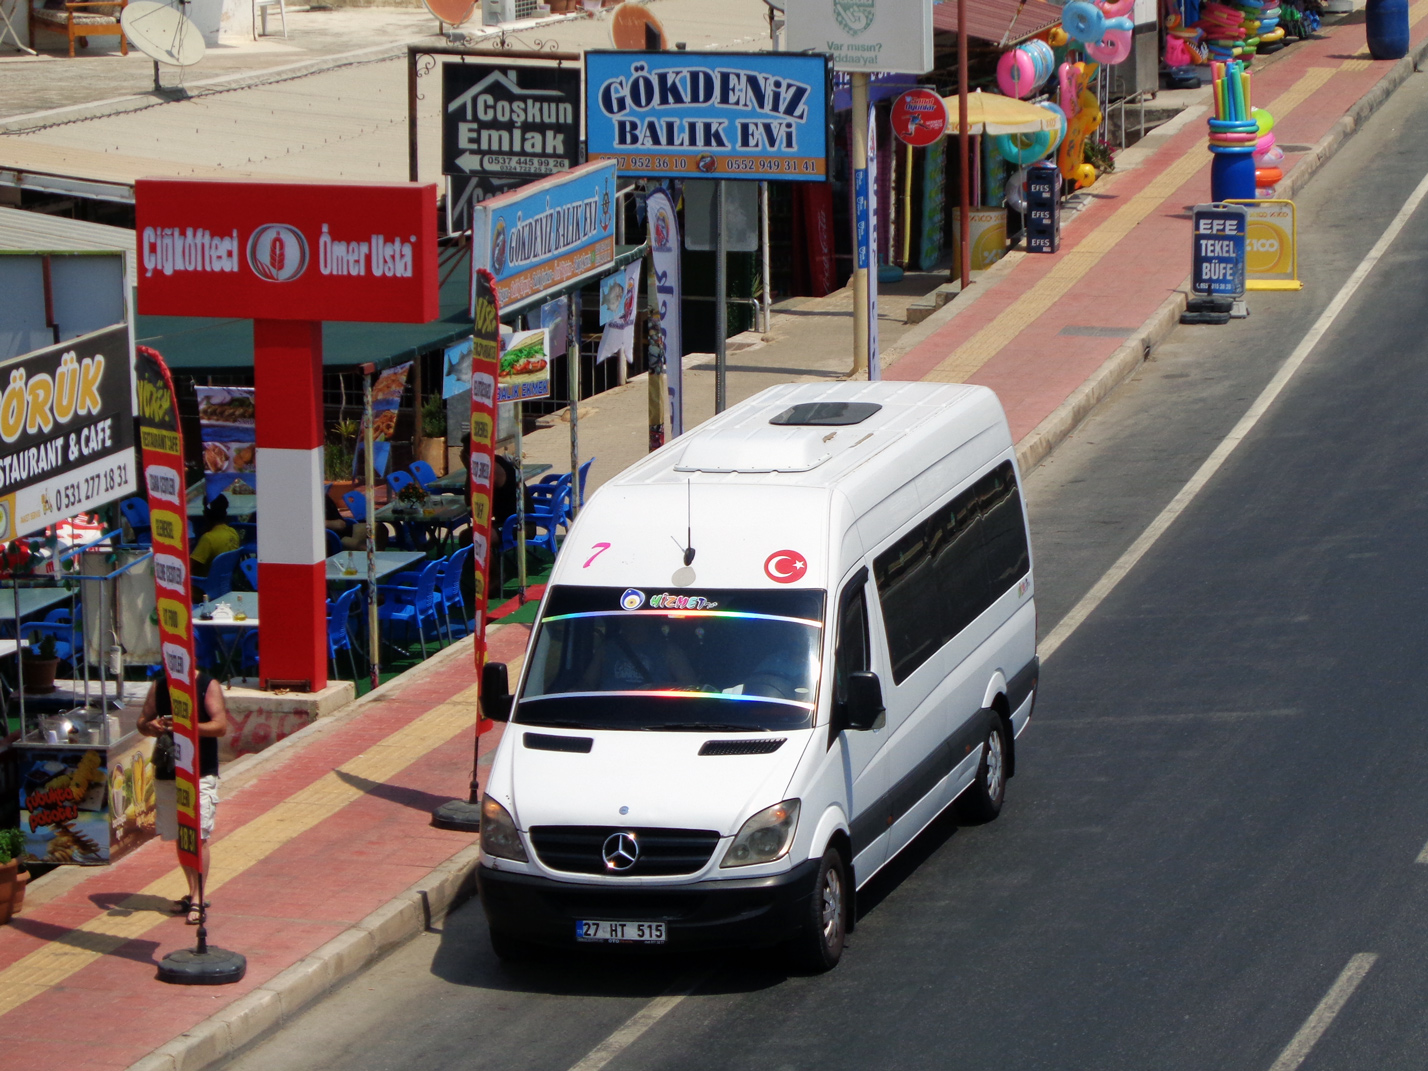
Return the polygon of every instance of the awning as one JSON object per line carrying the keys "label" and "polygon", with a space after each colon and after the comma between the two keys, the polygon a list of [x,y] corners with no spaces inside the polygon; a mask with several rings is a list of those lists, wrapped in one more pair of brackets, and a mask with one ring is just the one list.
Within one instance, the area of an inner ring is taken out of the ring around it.
{"label": "awning", "polygon": [[[441,271],[445,279],[440,292],[441,318],[425,324],[329,322],[323,323],[323,364],[329,370],[350,369],[370,362],[379,369],[411,360],[419,355],[450,344],[471,333],[469,250],[451,251],[458,259],[454,264],[443,257]],[[136,342],[158,349],[171,369],[191,375],[250,371],[254,365],[252,320],[245,319],[154,316],[137,315]]]}
{"label": "awning", "polygon": [[[967,14],[967,32],[969,37],[1001,47],[1007,47],[1028,39],[1060,23],[1062,15],[1061,8],[1041,0],[964,0]],[[958,30],[957,7],[955,0],[944,0],[933,5],[933,31],[955,34]]]}

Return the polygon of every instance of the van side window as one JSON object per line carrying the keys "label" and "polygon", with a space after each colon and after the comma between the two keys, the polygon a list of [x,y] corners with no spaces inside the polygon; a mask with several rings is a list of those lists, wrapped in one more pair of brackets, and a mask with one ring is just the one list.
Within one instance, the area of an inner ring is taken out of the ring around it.
{"label": "van side window", "polygon": [[1011,462],[1004,462],[975,485],[981,504],[987,559],[986,567],[990,583],[990,599],[996,600],[1026,574],[1030,568],[1029,551],[1021,501]]}
{"label": "van side window", "polygon": [[865,594],[866,570],[861,570],[845,587],[840,599],[837,625],[838,629],[834,665],[834,704],[846,703],[848,692],[848,682],[852,673],[870,669],[867,607]]}
{"label": "van side window", "polygon": [[888,639],[894,682],[901,683],[937,650],[963,630],[1027,571],[1030,559],[1012,463],[1005,462],[967,490],[923,520],[874,560],[874,571]]}

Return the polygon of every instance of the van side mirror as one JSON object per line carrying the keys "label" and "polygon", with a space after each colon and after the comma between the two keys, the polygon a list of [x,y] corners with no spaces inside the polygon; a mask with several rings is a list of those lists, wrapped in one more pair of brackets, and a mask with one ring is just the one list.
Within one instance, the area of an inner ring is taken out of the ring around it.
{"label": "van side mirror", "polygon": [[488,662],[482,670],[480,701],[483,715],[493,721],[508,722],[511,714],[512,702],[509,686],[507,664],[498,662]]}
{"label": "van side mirror", "polygon": [[882,694],[880,680],[875,672],[864,670],[851,673],[848,682],[848,696],[845,706],[845,718],[848,728],[855,730],[869,730],[875,728],[885,710]]}

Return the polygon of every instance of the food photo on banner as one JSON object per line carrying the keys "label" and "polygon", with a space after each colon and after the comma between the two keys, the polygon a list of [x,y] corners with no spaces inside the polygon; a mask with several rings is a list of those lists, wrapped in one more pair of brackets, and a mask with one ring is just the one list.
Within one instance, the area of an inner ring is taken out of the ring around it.
{"label": "food photo on banner", "polygon": [[28,747],[17,750],[17,779],[20,786],[20,829],[25,838],[25,857],[40,863],[98,865],[113,862],[155,834],[155,798],[154,769],[151,759],[152,741],[143,739],[123,749],[60,747]]}
{"label": "food photo on banner", "polygon": [[254,495],[256,491],[255,420],[255,389],[250,387],[216,387],[196,386],[207,501],[225,492],[231,495]]}
{"label": "food photo on banner", "polygon": [[36,532],[133,493],[137,486],[133,447],[132,393],[127,327],[122,325],[98,331],[0,363],[0,440],[0,540],[7,541]]}
{"label": "food photo on banner", "polygon": [[618,353],[623,353],[623,360],[630,361],[634,355],[634,339],[639,283],[643,267],[643,260],[628,264],[625,269],[611,277],[620,279],[621,303],[618,315],[606,322],[602,319],[604,327],[597,356],[597,364]]}
{"label": "food photo on banner", "polygon": [[585,52],[587,153],[590,160],[614,159],[620,174],[823,182],[827,175],[831,88],[828,62],[824,54],[589,51]]}
{"label": "food photo on banner", "polygon": [[[407,363],[389,368],[377,377],[372,389],[372,431],[374,443],[374,464],[378,476],[385,473],[385,460],[390,449],[387,444],[395,430],[399,406],[406,387],[406,382],[413,363]],[[362,454],[366,437],[366,416],[364,415],[356,441],[353,463],[353,474],[360,479],[364,463]]]}
{"label": "food photo on banner", "polygon": [[498,401],[502,402],[530,400],[550,396],[550,365],[549,332],[542,327],[533,330],[502,332],[502,350],[499,363],[499,384]]}

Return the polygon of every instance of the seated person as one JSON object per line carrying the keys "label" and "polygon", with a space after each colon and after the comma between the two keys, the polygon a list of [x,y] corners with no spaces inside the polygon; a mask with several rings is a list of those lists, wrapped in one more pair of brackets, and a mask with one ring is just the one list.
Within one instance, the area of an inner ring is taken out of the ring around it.
{"label": "seated person", "polygon": [[228,498],[221,493],[205,506],[204,515],[207,528],[191,551],[191,570],[194,576],[207,576],[209,567],[214,558],[223,553],[238,550],[242,541],[239,532],[227,523]]}
{"label": "seated person", "polygon": [[325,511],[324,527],[335,532],[340,537],[347,537],[352,534],[353,526],[352,522],[342,515],[336,503],[330,494],[323,493]]}
{"label": "seated person", "polygon": [[595,635],[595,652],[585,676],[584,685],[587,690],[618,691],[643,691],[665,689],[692,689],[695,684],[695,673],[684,651],[672,638],[670,623],[657,616],[632,614],[604,620]]}
{"label": "seated person", "polygon": [[[362,551],[366,550],[367,528],[365,523],[359,522],[355,523],[342,515],[331,495],[324,494],[325,512],[324,527],[335,532],[338,536],[343,548],[350,551]],[[386,546],[386,527],[379,524],[376,530],[376,549],[381,550]]]}

